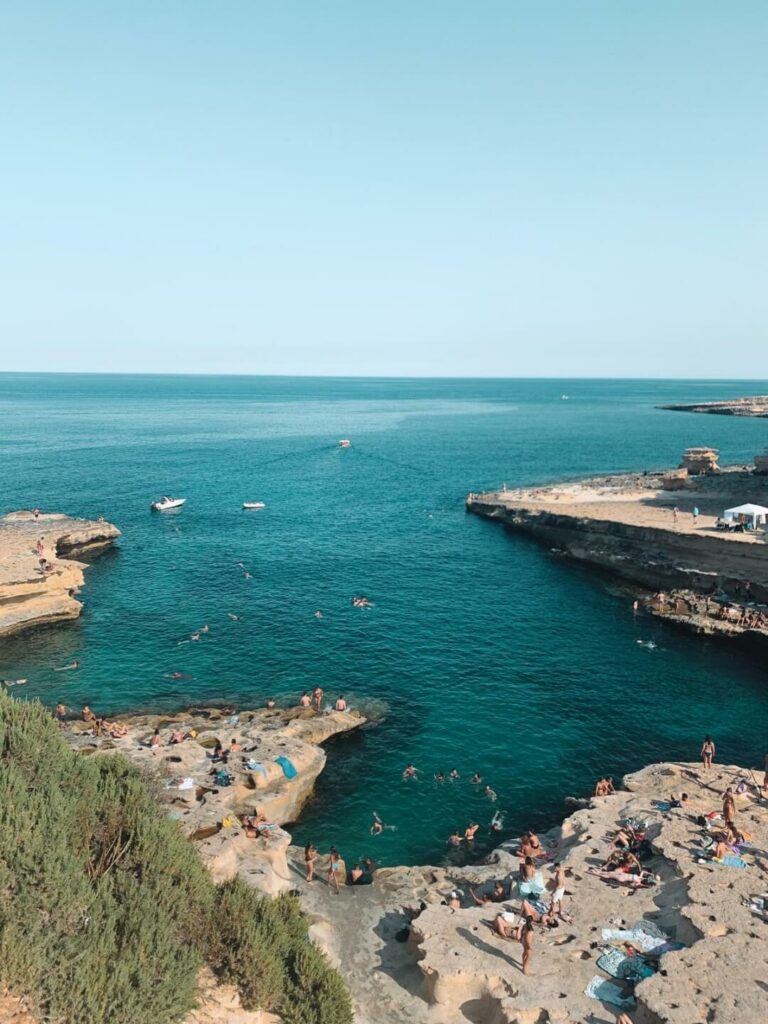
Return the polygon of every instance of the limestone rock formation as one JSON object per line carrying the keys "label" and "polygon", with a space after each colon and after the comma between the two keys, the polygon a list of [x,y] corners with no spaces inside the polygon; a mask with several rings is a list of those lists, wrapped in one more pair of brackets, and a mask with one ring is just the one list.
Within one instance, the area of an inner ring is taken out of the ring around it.
{"label": "limestone rock formation", "polygon": [[[104,755],[117,750],[160,780],[165,804],[198,849],[217,882],[238,875],[272,896],[292,887],[295,878],[288,866],[287,852],[291,837],[279,826],[297,819],[327,761],[322,744],[333,736],[358,728],[366,719],[356,711],[321,713],[305,708],[246,711],[236,715],[217,709],[196,709],[169,716],[143,715],[117,720],[127,731],[123,737],[95,736],[93,723],[77,722],[68,723],[69,742],[84,753]],[[248,838],[238,816],[260,814],[270,823],[258,838]],[[227,754],[227,764],[212,764],[211,755],[217,739],[227,751],[234,737],[242,751]],[[229,785],[218,784],[214,772],[223,767],[232,779]],[[286,758],[297,774],[288,778],[277,758]],[[174,732],[197,735],[171,745],[170,740]],[[149,746],[155,729],[160,729],[161,745]]]}
{"label": "limestone rock formation", "polygon": [[733,399],[689,404],[678,404],[664,405],[657,407],[665,410],[724,415],[751,417],[768,417],[768,396],[753,396]]}
{"label": "limestone rock formation", "polygon": [[718,464],[719,454],[716,449],[708,447],[692,447],[684,451],[680,465],[680,469],[686,469],[689,475],[694,476],[720,472]]}
{"label": "limestone rock formation", "polygon": [[[84,572],[87,566],[79,557],[97,553],[111,545],[121,533],[116,527],[102,520],[82,520],[59,514],[41,514],[36,519],[32,512],[15,512],[0,518],[0,637],[38,625],[77,618],[81,612],[82,606],[75,596],[84,583]],[[36,546],[42,537],[44,565],[42,565]]]}

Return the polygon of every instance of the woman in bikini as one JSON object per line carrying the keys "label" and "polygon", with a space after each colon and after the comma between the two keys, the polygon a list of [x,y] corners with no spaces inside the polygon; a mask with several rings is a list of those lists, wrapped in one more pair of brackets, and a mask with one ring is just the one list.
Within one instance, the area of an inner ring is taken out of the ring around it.
{"label": "woman in bikini", "polygon": [[331,847],[329,855],[329,865],[326,877],[326,880],[329,886],[333,883],[336,893],[340,893],[338,878],[341,868],[341,859],[339,854],[335,847]]}

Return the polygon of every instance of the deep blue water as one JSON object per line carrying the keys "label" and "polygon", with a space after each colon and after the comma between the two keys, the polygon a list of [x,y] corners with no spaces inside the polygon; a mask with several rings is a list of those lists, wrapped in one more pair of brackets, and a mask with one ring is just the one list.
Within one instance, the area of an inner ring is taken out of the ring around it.
{"label": "deep blue water", "polygon": [[[545,825],[562,812],[564,795],[588,789],[598,773],[620,774],[657,759],[696,757],[704,732],[713,732],[724,760],[762,764],[768,724],[766,667],[736,650],[633,615],[626,595],[588,570],[555,559],[543,548],[463,511],[466,491],[495,485],[543,482],[599,472],[674,466],[684,446],[705,443],[721,448],[723,462],[746,460],[766,445],[766,421],[659,412],[654,404],[768,392],[768,383],[651,381],[379,380],[53,375],[0,375],[0,504],[3,511],[30,506],[111,520],[124,531],[120,545],[89,569],[81,621],[0,642],[0,676],[31,678],[22,695],[78,706],[86,700],[101,713],[219,701],[255,706],[272,694],[288,704],[316,684],[374,711],[376,724],[329,746],[329,765],[294,836],[337,847],[349,858],[368,854],[385,863],[441,861],[451,828],[490,820],[493,809],[468,781],[476,769],[496,788],[509,833],[530,823]],[[148,502],[165,492],[188,497],[179,514],[151,514]],[[398,829],[373,839],[367,835],[373,809]],[[463,779],[438,787],[431,774],[456,766]],[[419,782],[404,783],[400,771],[410,759],[423,771]],[[198,645],[177,643],[205,622],[211,631]],[[369,612],[352,609],[349,598],[362,592],[376,604]],[[52,667],[80,658],[81,671],[59,674]],[[241,512],[242,500],[265,500],[263,512]],[[180,685],[163,677],[175,669],[195,677]],[[656,640],[654,652],[636,645],[637,638]],[[342,436],[354,441],[348,451],[337,448]]]}

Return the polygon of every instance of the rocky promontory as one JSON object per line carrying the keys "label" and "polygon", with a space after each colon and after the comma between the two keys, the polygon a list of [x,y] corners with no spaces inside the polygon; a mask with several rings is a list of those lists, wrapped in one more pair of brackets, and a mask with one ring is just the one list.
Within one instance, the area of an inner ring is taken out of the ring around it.
{"label": "rocky promontory", "polygon": [[84,583],[84,574],[87,564],[80,560],[104,550],[120,536],[120,530],[104,520],[83,520],[60,514],[37,514],[21,510],[0,518],[0,637],[39,625],[74,619],[80,615],[83,606],[75,597]]}
{"label": "rocky promontory", "polygon": [[674,404],[658,406],[658,408],[666,410],[708,414],[764,418],[768,416],[768,396],[753,396],[724,400],[687,404]]}
{"label": "rocky promontory", "polygon": [[[217,882],[238,874],[272,896],[294,885],[286,856],[291,837],[280,827],[297,819],[327,761],[323,744],[332,737],[359,727],[367,720],[358,711],[328,711],[321,713],[301,707],[286,710],[264,709],[236,713],[213,708],[192,709],[172,715],[142,715],[118,718],[105,724],[99,720],[66,722],[65,727],[70,744],[84,755],[104,755],[117,750],[157,780],[163,802],[197,848]],[[222,745],[222,756],[214,756],[217,741]]]}
{"label": "rocky promontory", "polygon": [[[638,596],[650,598],[659,592],[678,591],[687,595],[687,603],[655,602],[654,611],[682,622],[695,616],[685,612],[708,598],[716,599],[710,610],[718,616],[723,607],[725,628],[718,627],[713,616],[711,631],[734,637],[748,631],[757,636],[768,635],[764,616],[741,614],[763,606],[768,612],[768,545],[763,529],[733,531],[721,528],[724,510],[747,502],[768,507],[768,478],[754,474],[748,467],[732,467],[692,477],[684,471],[622,474],[542,487],[469,494],[466,507],[470,512],[530,535],[557,553],[605,569],[639,587]],[[691,625],[702,626],[698,619]]]}

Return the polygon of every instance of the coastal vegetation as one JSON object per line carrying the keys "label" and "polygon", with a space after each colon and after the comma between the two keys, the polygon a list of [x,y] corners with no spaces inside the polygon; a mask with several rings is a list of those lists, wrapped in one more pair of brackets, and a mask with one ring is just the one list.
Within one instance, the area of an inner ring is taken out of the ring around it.
{"label": "coastal vegetation", "polygon": [[153,782],[120,755],[85,757],[69,749],[48,711],[38,703],[17,701],[0,692],[0,934],[0,980],[12,991],[26,997],[35,1015],[54,1024],[76,1021],[80,1024],[170,1024],[180,1020],[196,1005],[198,972],[207,964],[221,980],[237,985],[244,1008],[275,1011],[289,1024],[347,1024],[352,1018],[350,999],[341,979],[308,937],[306,921],[294,896],[268,899],[237,879],[217,887],[191,844],[159,805]]}

